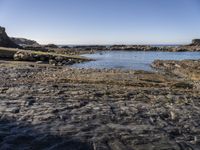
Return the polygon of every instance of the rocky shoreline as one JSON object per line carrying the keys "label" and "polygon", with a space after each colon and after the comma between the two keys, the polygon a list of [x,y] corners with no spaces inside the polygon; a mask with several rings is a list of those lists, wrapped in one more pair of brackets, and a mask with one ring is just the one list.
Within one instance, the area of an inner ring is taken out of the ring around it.
{"label": "rocky shoreline", "polygon": [[78,46],[71,46],[73,47],[65,46],[61,47],[57,46],[56,48],[56,45],[52,47],[46,46],[41,46],[37,47],[33,46],[25,46],[24,49],[30,49],[34,50],[52,52],[64,54],[77,55],[92,53],[104,51],[152,51],[171,52],[200,52],[200,45],[192,43],[192,44],[187,45],[173,46],[160,46],[142,45],[113,45],[109,46],[99,45]]}
{"label": "rocky shoreline", "polygon": [[76,55],[68,55],[59,53],[49,52],[45,52],[29,50],[17,49],[10,48],[0,47],[0,59],[4,59],[18,61],[25,61],[34,62],[42,64],[49,64],[57,66],[71,65],[77,63],[82,63],[88,61],[92,61],[92,59],[91,59]]}
{"label": "rocky shoreline", "polygon": [[99,52],[104,51],[152,51],[171,52],[200,52],[200,45],[198,45],[190,44],[190,45],[172,46],[159,46],[141,45],[115,45],[107,46],[101,45],[91,46],[93,45],[85,46],[77,46],[71,47],[67,46],[59,47],[55,45],[54,47],[42,46],[37,47],[33,46],[25,46],[24,49],[30,49],[34,50],[52,52],[66,54],[77,55],[91,53]]}
{"label": "rocky shoreline", "polygon": [[5,28],[0,26],[0,47],[17,48],[34,51],[51,52],[62,54],[78,55],[88,53],[93,53],[99,51],[110,51],[114,50],[123,51],[155,51],[174,52],[183,52],[181,51],[199,52],[200,50],[200,40],[196,39],[192,40],[192,43],[188,45],[170,46],[162,46],[142,45],[111,45],[107,46],[103,45],[93,45],[67,46],[69,45],[64,46],[60,46],[53,44],[42,45],[37,42],[36,41],[23,38],[9,37],[6,32]]}
{"label": "rocky shoreline", "polygon": [[[110,150],[132,150],[136,149],[141,150],[150,150],[173,149],[177,150],[194,149],[200,149],[200,117],[200,106],[199,102],[200,98],[200,82],[199,78],[194,78],[187,73],[193,70],[193,74],[199,77],[199,72],[200,60],[195,61],[190,60],[186,61],[155,61],[153,66],[164,71],[162,72],[126,71],[110,69],[99,70],[95,69],[78,69],[67,67],[59,67],[26,62],[0,61],[0,97],[1,101],[0,108],[0,149],[48,149],[55,150],[59,149]],[[175,73],[180,70],[186,70],[179,74]]]}
{"label": "rocky shoreline", "polygon": [[[113,69],[84,69],[72,68],[68,65],[75,63],[82,62],[91,60],[76,55],[84,53],[91,53],[104,50],[126,50],[155,51],[155,47],[149,46],[135,45],[129,46],[125,45],[101,46],[94,46],[58,47],[52,44],[41,46],[36,42],[31,40],[14,38],[10,39],[5,32],[5,28],[0,28],[0,46],[5,46],[0,48],[0,140],[0,149],[3,150],[48,150],[137,150],[196,150],[200,149],[200,83],[200,60],[167,61],[159,60],[154,61],[151,66],[158,70],[154,72]],[[194,40],[190,45],[179,47],[157,47],[156,51],[199,51],[199,40]],[[5,48],[6,47],[15,47],[15,49]],[[17,46],[13,41],[18,42]]]}

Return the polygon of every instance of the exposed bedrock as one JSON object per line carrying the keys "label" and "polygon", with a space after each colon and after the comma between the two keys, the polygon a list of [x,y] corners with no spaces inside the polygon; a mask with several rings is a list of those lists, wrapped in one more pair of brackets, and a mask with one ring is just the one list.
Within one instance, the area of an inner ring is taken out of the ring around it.
{"label": "exposed bedrock", "polygon": [[11,40],[15,43],[21,46],[36,46],[34,47],[40,46],[40,44],[33,40],[31,40],[23,38],[11,37]]}
{"label": "exposed bedrock", "polygon": [[14,43],[8,36],[6,32],[5,28],[0,26],[0,47],[4,47],[15,48],[19,48],[20,46]]}
{"label": "exposed bedrock", "polygon": [[[37,65],[31,65],[21,62],[21,64],[0,62],[0,101],[0,149],[35,149],[66,150],[64,149],[80,150],[165,150],[169,149],[174,150],[200,149],[200,117],[200,105],[199,80],[193,80],[161,73],[140,71],[127,71],[108,69],[101,70],[93,69],[74,69],[66,67],[62,68],[48,67]],[[176,64],[186,66],[185,70],[189,69],[192,65],[193,61],[187,61],[183,63],[174,62]]]}

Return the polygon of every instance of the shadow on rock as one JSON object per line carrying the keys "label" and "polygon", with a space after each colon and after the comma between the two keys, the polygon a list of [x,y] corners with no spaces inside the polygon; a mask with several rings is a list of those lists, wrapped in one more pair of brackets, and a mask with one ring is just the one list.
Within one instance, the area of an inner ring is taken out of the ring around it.
{"label": "shadow on rock", "polygon": [[89,150],[93,149],[91,145],[89,143],[82,141],[78,139],[74,139],[71,137],[54,135],[49,133],[38,131],[37,131],[33,125],[28,124],[25,122],[16,122],[13,120],[0,120],[0,150],[30,150],[28,149],[35,150],[39,150],[43,149],[48,150]]}

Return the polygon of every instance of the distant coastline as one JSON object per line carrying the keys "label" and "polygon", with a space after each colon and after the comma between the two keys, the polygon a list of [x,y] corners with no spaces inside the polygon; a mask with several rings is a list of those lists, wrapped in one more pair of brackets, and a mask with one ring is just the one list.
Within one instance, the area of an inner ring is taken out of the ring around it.
{"label": "distant coastline", "polygon": [[[56,44],[57,46],[61,48],[61,47],[66,46],[72,47],[79,46],[104,46],[109,47],[113,45],[118,45],[116,44]],[[186,45],[184,44],[141,44],[144,45],[148,46],[163,47],[175,47],[183,45]],[[128,45],[126,46],[135,45],[133,44],[121,44],[124,45]],[[41,44],[44,45],[46,44]],[[135,44],[138,45],[140,44]]]}

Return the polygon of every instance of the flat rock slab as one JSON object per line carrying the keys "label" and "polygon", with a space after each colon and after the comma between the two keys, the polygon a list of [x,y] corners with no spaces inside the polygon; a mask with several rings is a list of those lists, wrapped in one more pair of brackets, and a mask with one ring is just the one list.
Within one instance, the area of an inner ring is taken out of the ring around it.
{"label": "flat rock slab", "polygon": [[[63,67],[54,67],[47,65],[25,63],[1,62],[0,63],[0,128],[0,149],[50,149],[55,150],[59,149],[90,150],[148,150],[175,149],[179,150],[186,149],[200,149],[200,127],[200,102],[200,93],[198,87],[200,81],[188,79],[166,73],[154,73],[139,71],[127,71],[115,70],[75,69]],[[183,86],[188,86],[189,83],[190,88],[183,88]]]}

